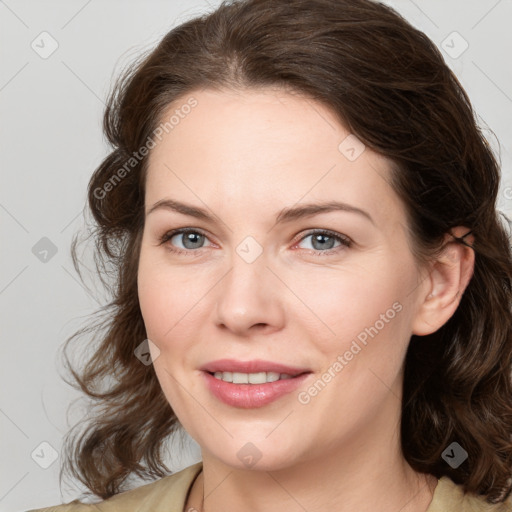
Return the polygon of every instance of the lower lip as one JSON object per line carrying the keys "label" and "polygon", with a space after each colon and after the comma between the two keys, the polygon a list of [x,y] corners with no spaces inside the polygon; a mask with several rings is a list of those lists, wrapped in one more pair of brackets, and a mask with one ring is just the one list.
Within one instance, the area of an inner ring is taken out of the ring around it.
{"label": "lower lip", "polygon": [[256,408],[264,406],[297,389],[311,373],[302,374],[296,377],[276,381],[262,384],[233,384],[216,378],[208,372],[203,372],[208,387],[215,397],[223,402],[231,406],[242,408]]}

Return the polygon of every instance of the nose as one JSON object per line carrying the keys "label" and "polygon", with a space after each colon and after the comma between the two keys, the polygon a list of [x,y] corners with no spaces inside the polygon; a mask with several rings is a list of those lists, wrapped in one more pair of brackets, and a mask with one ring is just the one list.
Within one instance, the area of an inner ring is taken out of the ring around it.
{"label": "nose", "polygon": [[216,325],[239,336],[249,336],[254,333],[270,333],[281,329],[285,321],[284,293],[283,284],[277,277],[274,269],[270,270],[265,253],[261,254],[255,261],[248,262],[234,252],[230,270],[216,287],[216,298],[215,321]]}

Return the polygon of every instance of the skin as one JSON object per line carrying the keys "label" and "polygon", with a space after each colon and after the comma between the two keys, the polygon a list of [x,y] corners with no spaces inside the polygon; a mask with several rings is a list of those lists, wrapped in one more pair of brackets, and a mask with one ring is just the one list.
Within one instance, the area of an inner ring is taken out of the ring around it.
{"label": "skin", "polygon": [[[146,186],[146,213],[158,200],[170,198],[202,208],[215,216],[213,223],[163,208],[147,214],[142,239],[138,279],[140,305],[148,336],[160,352],[153,349],[155,371],[164,393],[184,428],[202,448],[203,471],[194,483],[186,506],[201,510],[204,486],[206,511],[370,511],[391,512],[426,511],[438,480],[415,472],[401,455],[399,433],[403,361],[411,334],[424,335],[438,330],[454,313],[473,272],[474,252],[447,236],[445,252],[425,270],[418,267],[408,246],[405,208],[388,183],[391,162],[368,148],[352,162],[337,147],[351,133],[319,102],[271,88],[239,92],[202,89],[169,106],[170,114],[192,95],[199,104],[151,150]],[[300,389],[258,409],[235,408],[218,401],[207,389],[199,369],[204,363],[226,357],[243,360],[265,359],[313,370]],[[308,404],[299,403],[298,392],[308,389],[346,351],[360,332],[371,326],[398,301],[403,307]],[[375,224],[355,212],[333,211],[276,225],[276,216],[282,208],[332,200],[343,201],[369,212]],[[326,245],[314,244],[310,229],[328,229],[352,240],[350,248],[335,240]],[[206,236],[186,246],[181,234],[160,245],[160,238],[171,229],[194,227]],[[250,235],[264,251],[250,264],[237,253],[237,247]],[[257,463],[249,469],[236,454],[249,441],[262,453]],[[461,225],[451,231],[459,237],[469,230]],[[171,248],[181,249],[188,254],[171,253]]]}

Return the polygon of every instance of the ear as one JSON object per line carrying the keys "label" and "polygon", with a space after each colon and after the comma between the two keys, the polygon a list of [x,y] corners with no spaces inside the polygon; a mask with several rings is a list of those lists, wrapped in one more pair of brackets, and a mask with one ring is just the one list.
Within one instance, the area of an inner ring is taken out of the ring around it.
{"label": "ear", "polygon": [[[473,274],[475,254],[473,249],[454,240],[454,236],[458,238],[463,236],[471,230],[463,226],[458,226],[450,231],[453,235],[446,233],[444,250],[431,266],[428,274],[419,290],[417,311],[412,324],[412,334],[423,336],[435,332],[449,320],[456,310],[463,294]],[[463,237],[467,244],[472,245],[474,241],[473,234]]]}

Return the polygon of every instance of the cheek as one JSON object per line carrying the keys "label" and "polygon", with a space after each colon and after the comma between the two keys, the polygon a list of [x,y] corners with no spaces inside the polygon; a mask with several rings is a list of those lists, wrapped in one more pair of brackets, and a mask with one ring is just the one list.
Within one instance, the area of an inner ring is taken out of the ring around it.
{"label": "cheek", "polygon": [[319,268],[293,276],[294,285],[293,290],[298,299],[296,312],[301,313],[299,317],[307,320],[310,329],[314,328],[329,345],[336,343],[341,346],[375,324],[379,330],[383,330],[383,320],[386,324],[385,331],[398,315],[397,309],[402,300],[401,282],[403,277],[395,264],[388,261],[379,261],[375,259],[367,264],[353,265],[346,269],[340,268]]}
{"label": "cheek", "polygon": [[169,322],[168,314],[163,314],[164,311],[172,311],[172,295],[159,277],[158,273],[155,268],[145,264],[141,256],[141,264],[139,265],[138,282],[138,293],[139,303],[149,339],[160,337],[156,334],[165,331],[166,326]]}
{"label": "cheek", "polygon": [[191,279],[183,268],[177,267],[170,267],[162,256],[159,251],[142,247],[138,271],[138,295],[140,307],[148,335],[161,340],[170,333],[176,323],[191,310],[191,305],[201,291],[197,280]]}
{"label": "cheek", "polygon": [[165,370],[173,373],[180,372],[180,368],[188,368],[196,356],[196,344],[201,337],[200,330],[208,311],[209,303],[204,298],[212,284],[206,276],[202,276],[191,267],[173,266],[162,260],[162,256],[142,249],[138,273],[138,291],[139,303],[148,338],[159,348],[160,356],[154,363],[159,378],[168,381],[169,376],[165,374]]}
{"label": "cheek", "polygon": [[[191,414],[188,410],[188,401],[179,384],[183,379],[180,369],[188,367],[187,360],[190,356],[190,343],[192,332],[192,328],[188,322],[179,320],[194,312],[189,302],[194,299],[187,291],[191,286],[190,280],[187,288],[183,273],[166,267],[152,256],[141,251],[138,275],[138,293],[140,308],[146,329],[147,336],[158,348],[158,357],[152,361],[158,380],[167,400],[180,421],[185,428],[191,428]],[[189,332],[183,331],[189,328]]]}
{"label": "cheek", "polygon": [[163,342],[172,331],[172,327],[176,323],[175,319],[179,313],[178,309],[180,305],[177,294],[179,289],[175,283],[171,286],[169,271],[156,257],[156,250],[148,248],[143,245],[141,249],[138,272],[138,299],[148,338],[156,344],[162,353],[164,346]]}

